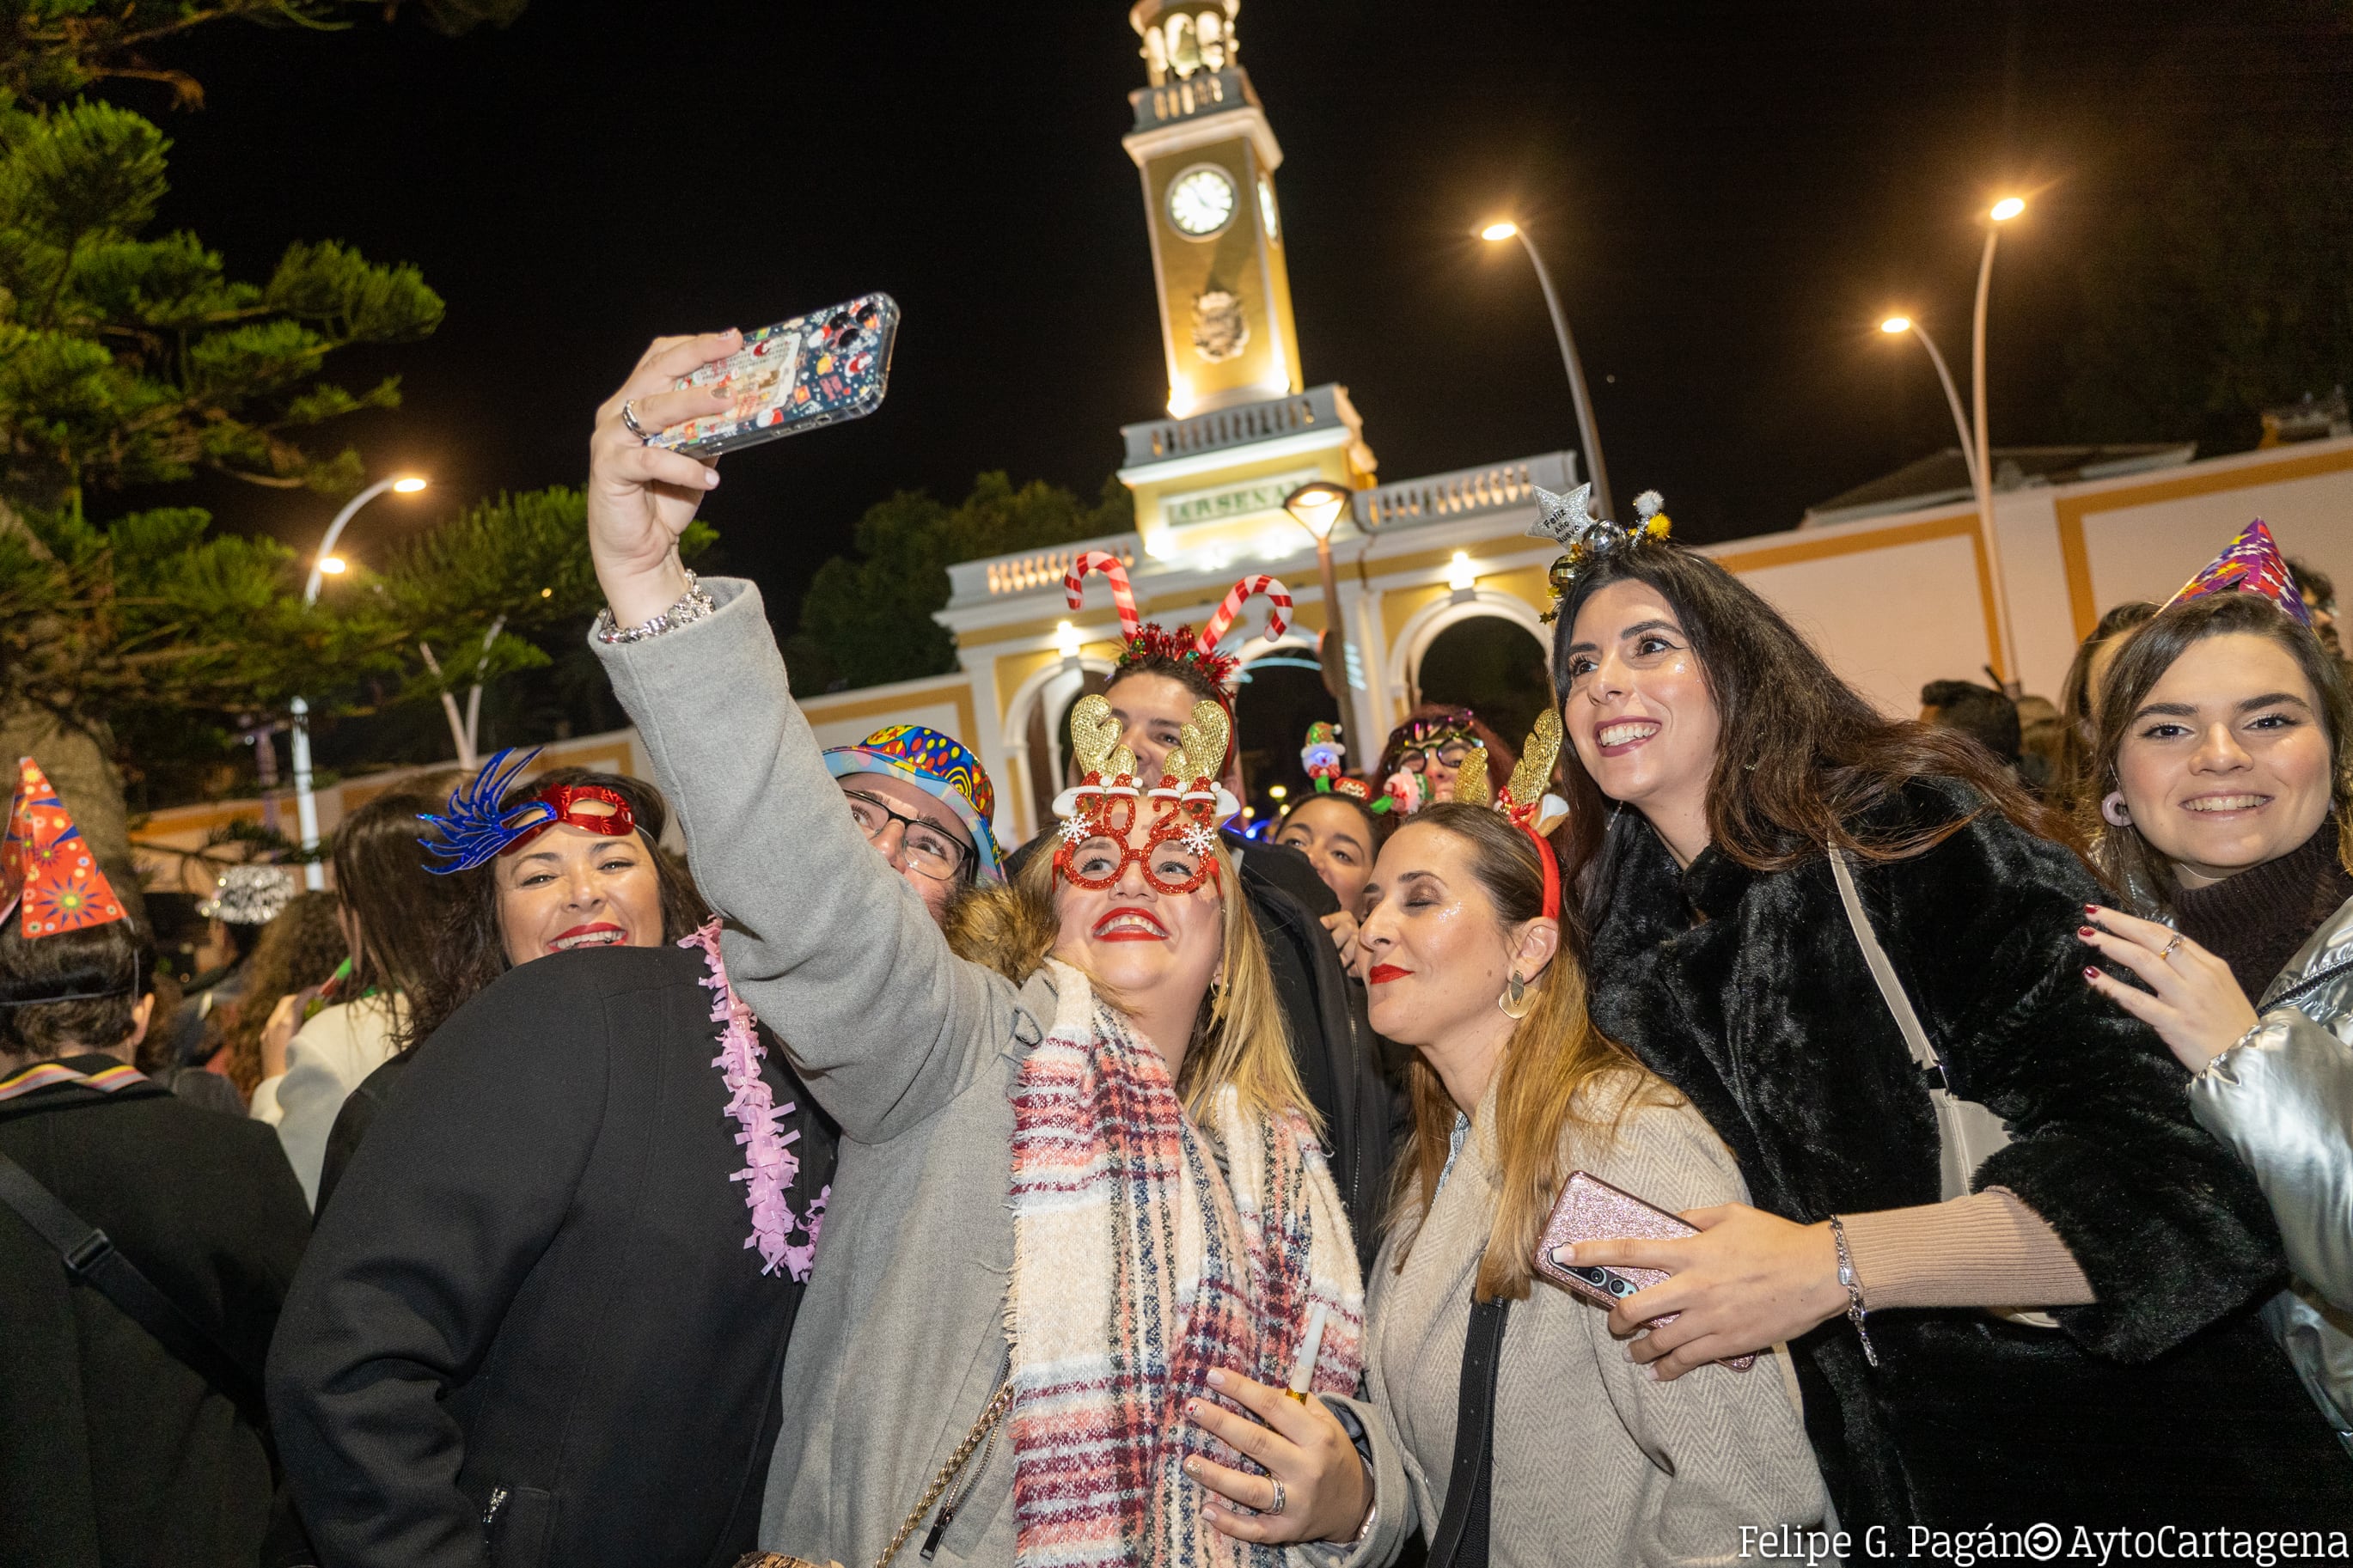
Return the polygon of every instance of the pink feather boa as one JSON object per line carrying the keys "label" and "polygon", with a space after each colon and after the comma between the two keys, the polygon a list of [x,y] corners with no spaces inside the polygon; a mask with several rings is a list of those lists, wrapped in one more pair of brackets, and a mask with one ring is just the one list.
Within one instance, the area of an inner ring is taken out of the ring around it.
{"label": "pink feather boa", "polygon": [[[711,1019],[723,1025],[719,1054],[713,1060],[732,1095],[725,1110],[742,1126],[734,1141],[745,1148],[748,1164],[730,1179],[747,1183],[745,1202],[752,1217],[752,1229],[744,1245],[760,1251],[765,1274],[783,1268],[796,1282],[809,1277],[830,1186],[809,1199],[804,1217],[797,1221],[786,1195],[799,1170],[799,1159],[790,1147],[799,1131],[779,1132],[776,1122],[797,1109],[791,1102],[778,1109],[759,1068],[765,1052],[757,1037],[755,1016],[734,991],[726,974],[719,942],[721,922],[715,918],[678,945],[703,950],[710,973],[700,983],[716,993]],[[807,1238],[797,1245],[791,1237],[797,1227]]]}

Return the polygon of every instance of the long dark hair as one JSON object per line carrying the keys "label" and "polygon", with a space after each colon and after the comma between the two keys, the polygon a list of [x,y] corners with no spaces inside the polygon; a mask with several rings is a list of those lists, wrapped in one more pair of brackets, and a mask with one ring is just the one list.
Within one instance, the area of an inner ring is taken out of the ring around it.
{"label": "long dark hair", "polygon": [[410,780],[398,784],[362,805],[335,829],[331,851],[337,899],[357,923],[358,945],[348,982],[338,985],[338,997],[349,1001],[373,991],[396,994],[411,1002],[428,984],[436,963],[435,935],[448,907],[448,889],[420,865],[417,815],[441,805],[432,781]]}
{"label": "long dark hair", "polygon": [[2099,868],[2112,886],[2154,914],[2169,910],[2176,883],[2173,862],[2133,826],[2108,827],[2098,816],[2101,796],[2117,787],[2116,757],[2134,715],[2161,678],[2191,646],[2208,637],[2235,634],[2256,635],[2275,643],[2293,658],[2315,692],[2317,716],[2328,737],[2331,766],[2331,816],[2337,826],[2339,861],[2353,873],[2353,704],[2336,660],[2328,657],[2315,635],[2259,595],[2232,591],[2171,605],[2133,633],[2112,666],[2102,695],[2085,798],[2079,807],[2079,822],[2094,845]]}
{"label": "long dark hair", "polygon": [[[413,994],[398,1040],[404,1049],[420,1044],[462,1006],[510,969],[499,920],[495,862],[435,879],[451,886],[451,905],[438,929],[431,974]],[[601,786],[620,795],[627,803],[652,861],[658,881],[664,942],[676,942],[708,921],[710,911],[684,866],[658,843],[667,823],[667,806],[659,792],[640,779],[577,768],[548,770],[513,786],[501,801],[509,813],[551,786]]]}
{"label": "long dark hair", "polygon": [[[1976,813],[1920,827],[1877,834],[1862,827],[1862,819],[1917,777],[1946,777],[1968,784],[1989,805],[2029,832],[2065,839],[2063,826],[2039,805],[2016,778],[1974,742],[1956,732],[1883,716],[1834,672],[1782,616],[1716,562],[1678,547],[1652,545],[1622,551],[1581,574],[1560,605],[1551,660],[1556,700],[1566,702],[1574,624],[1584,604],[1610,583],[1633,579],[1650,586],[1671,605],[1700,664],[1722,726],[1705,804],[1711,840],[1726,857],[1757,871],[1778,871],[1799,865],[1832,844],[1878,862],[1925,853],[1965,826]],[[1565,867],[1594,867],[1613,806],[1580,765],[1563,768],[1568,805]]]}
{"label": "long dark hair", "polygon": [[2158,612],[2157,605],[2144,601],[2129,601],[2112,607],[2101,616],[2093,632],[2080,643],[2063,683],[2059,704],[2062,730],[2057,768],[2047,795],[2055,810],[2076,816],[2088,801],[2094,805],[2105,791],[2091,788],[2095,774],[2092,760],[2097,727],[2089,686],[2093,660],[2099,648],[2149,621]]}

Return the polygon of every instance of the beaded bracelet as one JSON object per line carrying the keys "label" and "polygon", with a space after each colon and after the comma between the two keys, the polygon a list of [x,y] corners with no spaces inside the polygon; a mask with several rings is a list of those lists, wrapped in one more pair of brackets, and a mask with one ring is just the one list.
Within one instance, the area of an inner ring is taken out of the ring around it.
{"label": "beaded bracelet", "polygon": [[1837,1259],[1837,1279],[1848,1295],[1847,1317],[1854,1328],[1868,1364],[1875,1368],[1880,1363],[1865,1325],[1866,1310],[1862,1289],[1841,1218],[1832,1215],[1828,1222],[1833,1240]]}
{"label": "beaded bracelet", "polygon": [[693,571],[682,567],[688,587],[673,605],[643,623],[626,628],[618,628],[609,605],[600,612],[593,630],[597,640],[607,645],[627,645],[652,637],[692,623],[715,613],[715,603],[701,586]]}

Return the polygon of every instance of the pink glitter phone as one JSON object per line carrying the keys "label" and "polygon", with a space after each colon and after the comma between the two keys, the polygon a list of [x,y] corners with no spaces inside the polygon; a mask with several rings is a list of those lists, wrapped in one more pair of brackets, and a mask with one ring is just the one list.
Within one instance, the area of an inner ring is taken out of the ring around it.
{"label": "pink glitter phone", "polygon": [[[1585,1299],[1608,1308],[1669,1277],[1667,1269],[1563,1266],[1551,1256],[1556,1247],[1586,1241],[1634,1238],[1674,1238],[1699,1234],[1694,1226],[1581,1170],[1570,1174],[1541,1235],[1534,1262],[1537,1271]],[[1750,1354],[1728,1359],[1722,1363],[1740,1371],[1749,1368],[1757,1358]],[[1672,1322],[1678,1314],[1669,1313],[1652,1321],[1655,1326]]]}

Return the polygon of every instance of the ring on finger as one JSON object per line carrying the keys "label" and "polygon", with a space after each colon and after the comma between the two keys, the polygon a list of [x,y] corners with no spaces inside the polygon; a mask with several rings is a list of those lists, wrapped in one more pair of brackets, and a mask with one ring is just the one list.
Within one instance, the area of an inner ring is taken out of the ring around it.
{"label": "ring on finger", "polygon": [[1261,1511],[1270,1516],[1283,1514],[1287,1500],[1284,1486],[1280,1479],[1270,1477],[1272,1492],[1271,1502]]}
{"label": "ring on finger", "polygon": [[640,423],[635,410],[636,399],[628,399],[623,403],[620,412],[621,421],[626,428],[641,441],[650,441],[654,434]]}
{"label": "ring on finger", "polygon": [[2176,950],[2181,946],[2185,939],[2182,933],[2176,931],[2159,952],[2160,959],[2169,963]]}

